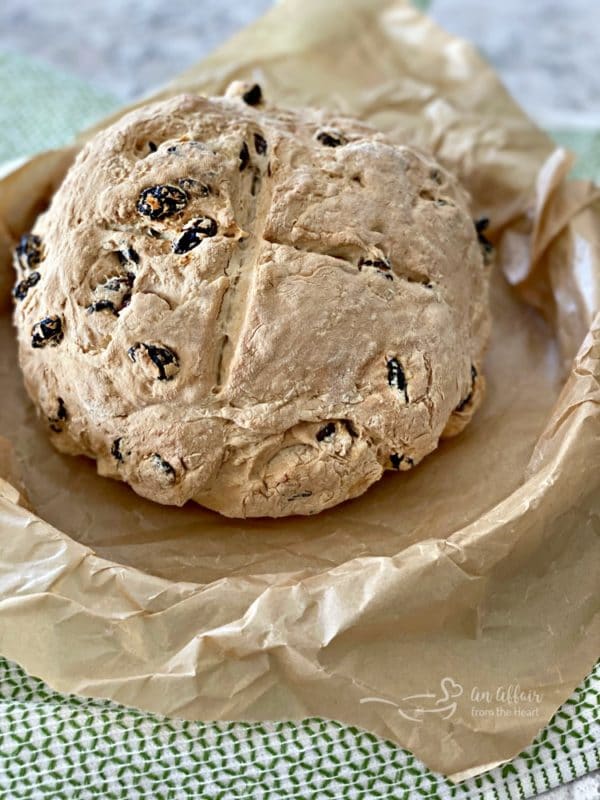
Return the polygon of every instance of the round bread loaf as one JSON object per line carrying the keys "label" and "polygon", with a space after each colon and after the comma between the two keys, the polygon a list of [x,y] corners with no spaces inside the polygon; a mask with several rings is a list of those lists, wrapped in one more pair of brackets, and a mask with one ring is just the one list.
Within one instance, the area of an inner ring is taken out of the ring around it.
{"label": "round bread loaf", "polygon": [[176,506],[191,500],[233,517],[313,514],[362,493],[386,471],[411,469],[436,448],[441,437],[461,431],[480,401],[484,385],[480,364],[489,329],[488,272],[466,194],[454,178],[428,155],[394,144],[365,124],[308,109],[293,111],[266,106],[258,86],[236,84],[220,99],[186,95],[137,109],[94,137],[82,150],[49,207],[17,246],[15,299],[20,361],[27,391],[45,419],[52,441],[60,451],[95,458],[99,473],[128,482],[141,496]]}

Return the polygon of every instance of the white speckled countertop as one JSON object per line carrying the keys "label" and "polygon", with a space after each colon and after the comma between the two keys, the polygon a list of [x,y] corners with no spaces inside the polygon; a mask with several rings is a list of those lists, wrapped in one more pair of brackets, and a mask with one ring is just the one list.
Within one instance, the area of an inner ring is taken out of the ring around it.
{"label": "white speckled countertop", "polygon": [[[160,0],[80,0],[76,3],[54,0],[2,0],[0,7],[0,49],[26,53],[63,69],[126,101],[152,89],[202,57],[236,30],[251,21],[271,5],[271,0],[179,0],[175,3],[165,3]],[[499,4],[477,0],[433,0],[430,13],[447,29],[476,43],[498,70],[511,92],[541,125],[600,126],[600,0],[503,0]],[[595,773],[540,796],[546,800],[600,800],[600,773]]]}

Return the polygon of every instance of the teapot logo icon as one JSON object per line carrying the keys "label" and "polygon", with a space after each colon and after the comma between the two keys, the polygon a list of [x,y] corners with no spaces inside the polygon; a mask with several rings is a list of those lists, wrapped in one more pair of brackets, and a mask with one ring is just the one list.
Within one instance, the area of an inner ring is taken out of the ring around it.
{"label": "teapot logo icon", "polygon": [[435,693],[425,693],[406,696],[398,703],[381,698],[373,697],[362,698],[359,703],[377,703],[394,706],[402,717],[410,721],[420,723],[430,714],[439,715],[443,719],[450,719],[456,711],[457,707],[456,699],[463,694],[463,687],[450,677],[443,677],[440,682],[440,691]]}

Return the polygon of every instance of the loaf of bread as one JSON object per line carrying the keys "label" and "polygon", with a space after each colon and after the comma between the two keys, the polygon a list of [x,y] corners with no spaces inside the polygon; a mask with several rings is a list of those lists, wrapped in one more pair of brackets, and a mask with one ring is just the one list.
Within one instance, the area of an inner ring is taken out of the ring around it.
{"label": "loaf of bread", "polygon": [[26,389],[43,416],[54,445],[62,452],[95,458],[100,474],[126,481],[139,494],[161,503],[179,505],[191,500],[233,517],[313,514],[362,493],[387,470],[410,470],[437,447],[441,437],[460,432],[483,396],[482,356],[489,331],[488,272],[466,194],[457,181],[428,155],[386,142],[385,137],[363,123],[308,109],[292,111],[266,105],[259,87],[235,83],[224,97],[181,96],[136,110],[94,137],[82,150],[50,205],[16,247],[15,319]]}

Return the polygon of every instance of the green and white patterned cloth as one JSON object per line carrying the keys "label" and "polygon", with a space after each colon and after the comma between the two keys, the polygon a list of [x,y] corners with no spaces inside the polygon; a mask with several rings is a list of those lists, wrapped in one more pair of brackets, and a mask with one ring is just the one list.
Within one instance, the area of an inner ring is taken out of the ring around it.
{"label": "green and white patterned cloth", "polygon": [[[310,718],[300,723],[194,723],[164,719],[107,702],[60,695],[0,657],[0,800],[93,800],[193,800],[242,798],[246,800],[412,800],[417,798],[471,800],[523,800],[600,768],[600,664],[562,707],[532,745],[509,764],[456,786],[428,769],[407,751],[362,731],[333,722]],[[65,143],[75,132],[117,107],[116,101],[71,78],[19,57],[0,54],[0,163]],[[600,180],[600,132],[565,129],[557,132],[557,140],[585,156],[576,167],[577,172]]]}
{"label": "green and white patterned cloth", "polygon": [[62,146],[80,130],[90,125],[118,107],[117,100],[90,87],[85,83],[66,75],[43,64],[18,55],[0,52],[0,164],[41,151]]}
{"label": "green and white patterned cloth", "polygon": [[433,773],[407,751],[363,731],[331,721],[310,718],[299,723],[196,723],[164,719],[107,702],[60,695],[26,674],[19,667],[0,658],[0,799],[5,800],[93,800],[235,800],[417,800],[427,798],[431,800],[524,800],[600,767],[600,664],[582,684],[528,749],[503,767],[456,785]]}

